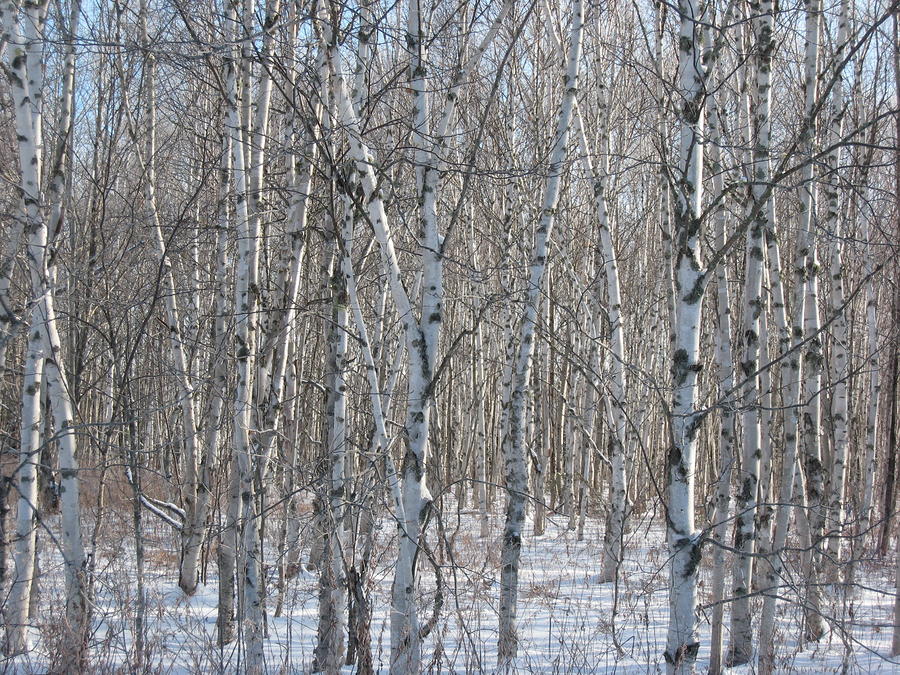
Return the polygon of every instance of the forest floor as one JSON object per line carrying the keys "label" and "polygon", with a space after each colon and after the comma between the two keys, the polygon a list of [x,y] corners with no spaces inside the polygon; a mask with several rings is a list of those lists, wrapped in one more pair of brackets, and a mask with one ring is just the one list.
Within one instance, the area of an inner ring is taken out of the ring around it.
{"label": "forest floor", "polygon": [[[619,584],[598,584],[602,547],[602,520],[588,517],[582,542],[568,526],[567,517],[552,516],[542,537],[532,536],[529,522],[523,544],[523,564],[519,600],[519,673],[662,673],[667,624],[667,565],[661,513],[633,519]],[[477,517],[445,498],[443,519],[431,521],[432,550],[442,570],[445,598],[439,622],[427,640],[422,653],[429,673],[492,672],[496,662],[501,508],[491,519],[492,538],[480,539]],[[829,631],[819,643],[798,645],[803,610],[781,601],[776,638],[779,673],[900,673],[900,661],[888,659],[894,599],[893,560],[860,561],[856,570],[857,586],[850,592],[827,591],[825,614],[831,618]],[[217,580],[214,554],[209,556],[205,579],[194,596],[186,599],[177,586],[178,537],[164,524],[145,513],[147,624],[148,672],[175,673],[240,672],[241,655],[234,643],[221,650],[216,645]],[[98,540],[96,605],[91,646],[92,671],[129,673],[137,593],[133,536],[128,506],[108,517]],[[305,570],[285,584],[277,617],[278,593],[274,564],[269,570],[272,590],[268,605],[267,671],[274,673],[302,673],[309,669],[316,638],[317,614],[317,573]],[[0,672],[45,673],[53,658],[52,647],[61,609],[62,576],[59,559],[44,536],[39,607],[31,653],[0,664]],[[371,630],[374,665],[379,672],[387,672],[389,649],[389,597],[392,575],[393,527],[383,521],[370,589],[373,611]],[[420,563],[422,620],[431,614],[435,585],[433,568]],[[705,672],[709,657],[709,613],[703,613],[698,671]],[[709,559],[707,552],[701,583],[701,602],[709,602]],[[751,667],[731,670],[733,674],[755,672]],[[437,545],[441,531],[446,545]]]}

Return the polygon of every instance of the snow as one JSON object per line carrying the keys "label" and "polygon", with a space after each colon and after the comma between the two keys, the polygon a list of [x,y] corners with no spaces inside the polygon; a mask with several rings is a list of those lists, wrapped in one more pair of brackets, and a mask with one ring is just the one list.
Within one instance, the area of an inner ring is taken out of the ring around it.
{"label": "snow", "polygon": [[[532,537],[530,523],[526,524],[519,594],[519,673],[662,673],[668,615],[667,564],[664,530],[648,516],[632,522],[619,584],[597,584],[602,562],[602,521],[589,517],[582,542],[566,527],[567,517],[550,517],[545,535]],[[480,539],[477,513],[459,509],[450,497],[444,497],[443,518],[431,520],[429,537],[447,587],[440,623],[424,643],[423,660],[429,672],[491,672],[495,666],[498,617],[501,508],[490,519],[494,538]],[[779,602],[777,670],[786,673],[900,673],[900,661],[889,660],[893,604],[893,560],[862,560],[857,567],[858,586],[846,594],[830,589],[826,594],[831,630],[819,644],[798,645],[802,612],[797,606]],[[206,562],[207,579],[189,599],[177,588],[177,535],[148,514],[145,520],[147,619],[147,642],[151,666],[160,673],[240,672],[242,659],[237,641],[220,650],[216,645],[217,587],[213,552]],[[122,511],[117,522],[106,519],[98,553],[97,597],[91,641],[91,667],[101,672],[125,668],[130,658],[137,592],[132,536],[127,527],[127,510]],[[281,615],[273,616],[278,601],[274,566],[267,569],[270,592],[268,603],[267,671],[275,673],[306,673],[312,660],[317,620],[317,574],[304,570],[286,584]],[[54,626],[58,624],[62,602],[62,560],[43,538],[40,611],[31,635],[36,649],[8,663],[14,673],[44,673],[50,665]],[[389,653],[389,599],[395,543],[393,526],[385,519],[380,529],[372,583],[372,645],[375,668],[387,673]],[[434,590],[434,574],[427,563],[420,567],[420,616],[430,616]],[[704,672],[709,656],[709,612],[701,615],[698,672]],[[700,589],[701,602],[708,600],[710,552],[706,547]],[[732,668],[731,675],[753,673],[753,667]],[[728,644],[728,613],[726,608],[725,640]],[[441,531],[448,546],[437,545]],[[846,635],[834,625],[840,621],[847,629]],[[760,598],[754,599],[754,610],[760,612]],[[270,522],[266,532],[277,532]]]}

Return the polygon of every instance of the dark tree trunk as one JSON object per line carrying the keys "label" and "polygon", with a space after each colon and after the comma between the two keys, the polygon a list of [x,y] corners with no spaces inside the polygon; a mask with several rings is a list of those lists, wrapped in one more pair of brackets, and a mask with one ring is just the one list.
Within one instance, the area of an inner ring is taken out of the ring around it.
{"label": "dark tree trunk", "polygon": [[895,499],[895,484],[897,453],[897,394],[898,364],[899,338],[897,326],[900,321],[900,285],[895,290],[892,314],[895,331],[894,341],[890,346],[889,377],[888,408],[890,416],[886,474],[885,479],[884,504],[884,516],[881,533],[879,551],[882,557],[886,556],[889,548]]}

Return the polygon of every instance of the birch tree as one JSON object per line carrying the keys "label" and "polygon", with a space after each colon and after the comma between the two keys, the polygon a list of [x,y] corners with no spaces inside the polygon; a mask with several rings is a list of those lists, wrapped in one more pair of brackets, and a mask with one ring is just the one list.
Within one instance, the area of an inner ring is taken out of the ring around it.
{"label": "birch tree", "polygon": [[[806,624],[806,638],[815,641],[823,635],[824,627],[820,606],[821,590],[818,585],[819,569],[821,562],[818,548],[825,528],[825,471],[823,462],[821,440],[821,401],[823,358],[820,333],[819,294],[819,282],[820,266],[818,254],[818,237],[811,221],[806,234],[808,241],[805,269],[804,321],[803,330],[806,340],[803,358],[803,408],[801,416],[801,443],[806,490],[804,507],[797,517],[808,522],[809,539],[804,557],[807,599]],[[815,184],[811,182],[800,189],[810,193],[810,211],[814,210],[815,200]],[[816,7],[813,19],[819,25],[821,8]]]}
{"label": "birch tree", "polygon": [[362,140],[358,117],[343,72],[337,45],[330,45],[328,52],[330,72],[336,80],[334,88],[339,119],[349,130],[351,154],[361,177],[369,217],[386,264],[391,294],[404,327],[407,346],[409,389],[405,428],[406,442],[401,468],[404,520],[392,592],[391,631],[391,671],[404,672],[418,669],[421,658],[421,641],[415,603],[415,565],[422,527],[431,499],[425,480],[430,422],[434,395],[434,379],[443,309],[442,239],[437,224],[437,198],[446,139],[456,108],[460,87],[477,66],[511,8],[511,3],[505,3],[483,39],[461,64],[448,89],[435,128],[427,128],[428,100],[426,93],[427,62],[424,51],[424,26],[420,6],[413,1],[407,11],[407,48],[410,60],[410,87],[414,96],[412,133],[415,158],[419,227],[419,256],[422,272],[422,291],[418,312],[414,312],[411,300],[404,286],[382,198],[379,194],[368,148]]}
{"label": "birch tree", "polygon": [[665,658],[668,673],[693,673],[699,647],[697,632],[697,579],[701,557],[700,542],[695,526],[694,498],[697,433],[702,418],[697,412],[700,323],[704,286],[699,247],[702,224],[700,213],[703,184],[703,103],[704,87],[700,49],[701,17],[698,4],[690,0],[680,0],[678,8],[680,18],[678,76],[679,110],[679,154],[674,174],[676,179],[672,268],[675,282],[675,305],[672,346],[672,364],[673,396],[669,418],[671,446],[668,453],[667,537],[670,554],[670,589],[669,624]]}
{"label": "birch tree", "polygon": [[[4,613],[7,630],[6,652],[12,654],[22,653],[29,649],[27,637],[29,603],[35,579],[34,569],[36,540],[38,495],[37,464],[40,452],[42,421],[42,382],[44,363],[43,343],[40,330],[29,330],[23,384],[19,457],[19,464],[16,474],[16,485],[19,496],[16,520],[16,541],[13,572],[9,594]],[[37,312],[32,312],[32,323],[37,325],[41,317]]]}
{"label": "birch tree", "polygon": [[[68,389],[54,301],[54,289],[50,282],[47,257],[48,229],[46,209],[58,208],[65,198],[63,172],[56,172],[46,193],[41,186],[43,159],[43,74],[41,65],[44,49],[44,31],[48,8],[48,2],[26,2],[21,9],[12,1],[2,4],[2,27],[10,58],[8,70],[15,114],[22,199],[27,245],[26,254],[31,282],[30,292],[34,303],[29,330],[33,340],[40,340],[31,359],[33,384],[39,381],[38,359],[43,358],[43,378],[49,397],[54,432],[59,446],[60,485],[62,521],[62,554],[65,568],[66,604],[64,643],[72,663],[79,667],[85,664],[89,623],[89,604],[81,526],[81,511],[74,415]],[[72,119],[75,63],[74,46],[70,45],[65,71],[60,110],[60,128],[68,129]],[[31,442],[36,441],[32,428],[35,418],[28,402],[22,428]],[[30,591],[28,580],[32,575],[22,550],[21,595]],[[76,32],[80,9],[79,2],[72,2],[69,23],[70,36]],[[63,151],[53,161],[65,162],[67,144],[62,144]],[[27,478],[33,464],[33,459],[23,465]],[[23,521],[32,515],[27,507],[21,517]],[[30,549],[30,534],[22,547]],[[40,391],[35,394],[39,405]]]}
{"label": "birch tree", "polygon": [[[415,412],[408,411],[407,430],[410,454],[404,459],[402,497],[406,519],[401,526],[400,557],[395,575],[392,609],[392,666],[401,670],[418,663],[421,657],[417,618],[415,613],[413,563],[428,494],[423,481],[426,440],[422,435],[428,427],[421,426],[427,421],[425,401],[411,396],[411,410],[415,404]],[[389,287],[404,327],[410,361],[410,389],[423,394],[425,389],[420,349],[425,343],[404,286],[384,206],[372,166],[371,154],[362,141],[358,118],[350,99],[337,44],[326,42],[330,76],[336,80],[333,89],[337,98],[338,117],[348,128],[352,155],[362,181],[369,218],[388,268]]]}
{"label": "birch tree", "polygon": [[[842,62],[849,38],[850,0],[841,0],[838,22],[837,43],[833,60],[837,70],[831,94],[832,99],[828,140],[831,149],[826,160],[830,173],[826,188],[826,215],[825,230],[835,239],[831,245],[829,268],[831,313],[833,317],[832,344],[830,370],[834,388],[832,397],[831,418],[834,439],[825,526],[827,531],[839,536],[830,536],[827,541],[827,559],[836,564],[840,557],[844,515],[844,490],[847,472],[849,437],[849,411],[847,379],[849,375],[848,352],[848,330],[844,304],[845,295],[844,290],[843,233],[842,220],[846,217],[842,211],[839,193],[840,169],[842,158],[840,139],[842,135],[844,111],[847,103],[844,95]],[[826,577],[832,581],[837,580],[838,570],[837,565],[829,565]]]}
{"label": "birch tree", "polygon": [[563,94],[551,152],[548,175],[544,190],[539,221],[535,230],[524,312],[522,316],[510,401],[507,434],[503,440],[504,472],[506,481],[507,503],[501,560],[499,663],[501,669],[514,670],[518,646],[516,623],[520,561],[526,497],[528,491],[525,453],[526,399],[530,378],[534,345],[534,335],[548,253],[548,246],[553,228],[560,191],[560,182],[578,86],[584,16],[584,8],[580,0],[573,3]]}
{"label": "birch tree", "polygon": [[750,598],[756,537],[755,521],[760,462],[763,442],[759,401],[761,394],[759,372],[760,337],[765,319],[763,297],[764,234],[769,226],[767,220],[770,211],[763,203],[771,180],[769,162],[771,94],[771,69],[774,46],[774,8],[771,2],[751,4],[756,54],[755,108],[755,141],[753,145],[750,193],[757,214],[748,228],[745,258],[741,369],[745,383],[742,394],[742,451],[741,474],[736,505],[736,548],[738,552],[734,567],[732,621],[732,639],[729,661],[733,666],[748,663],[752,656],[752,631]]}
{"label": "birch tree", "polygon": [[628,508],[628,473],[626,453],[625,369],[626,359],[624,340],[624,323],[617,258],[613,244],[606,193],[609,146],[609,107],[605,85],[600,82],[600,143],[601,157],[598,168],[593,167],[581,118],[580,110],[576,110],[576,128],[585,168],[592,181],[598,223],[602,270],[606,283],[605,297],[594,300],[600,306],[605,306],[610,327],[609,412],[612,439],[610,455],[611,477],[609,492],[609,511],[605,531],[603,560],[600,575],[600,582],[616,581],[624,549],[625,524]]}
{"label": "birch tree", "polygon": [[[801,181],[805,187],[800,192],[801,208],[798,218],[798,237],[793,268],[794,284],[792,299],[791,335],[790,350],[782,339],[783,353],[782,379],[786,389],[783,405],[785,410],[783,455],[780,488],[771,555],[766,562],[766,574],[764,586],[769,592],[765,595],[759,631],[759,666],[761,673],[770,674],[774,667],[774,637],[777,590],[780,586],[784,562],[781,557],[787,540],[791,504],[795,495],[795,478],[804,471],[800,463],[800,439],[801,365],[806,368],[806,360],[801,361],[798,352],[802,346],[808,306],[805,302],[806,277],[812,206],[811,182],[813,169],[812,162],[806,162],[802,168]],[[815,135],[814,111],[818,62],[819,8],[818,0],[808,0],[806,4],[804,73],[805,79],[804,105],[806,114],[801,139],[801,153],[805,158],[812,154]],[[776,242],[772,236],[770,261],[780,265]],[[780,269],[771,270],[772,278],[779,279]],[[785,304],[776,302],[776,317]],[[781,329],[780,333],[785,336],[788,331]]]}
{"label": "birch tree", "polygon": [[[728,539],[732,476],[735,462],[735,403],[733,399],[734,377],[728,266],[723,264],[716,267],[716,325],[715,346],[718,388],[722,399],[720,427],[718,443],[719,452],[715,498],[715,506],[712,522],[713,554],[712,600],[714,604],[711,625],[710,673],[720,673],[722,665],[725,575],[725,548]],[[717,100],[711,95],[707,101],[707,120],[710,138],[709,149],[713,188],[716,194],[721,196],[724,188],[724,181],[720,147],[722,143]],[[716,247],[722,249],[726,242],[727,213],[721,206],[715,213]]]}

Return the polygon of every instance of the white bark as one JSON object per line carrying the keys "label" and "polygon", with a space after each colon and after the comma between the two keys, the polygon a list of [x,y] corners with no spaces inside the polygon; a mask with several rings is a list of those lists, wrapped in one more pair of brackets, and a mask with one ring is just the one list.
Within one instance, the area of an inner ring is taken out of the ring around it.
{"label": "white bark", "polygon": [[695,528],[694,492],[697,433],[701,418],[697,412],[700,326],[704,279],[700,271],[699,244],[701,221],[703,154],[702,138],[704,85],[700,61],[700,15],[698,3],[693,0],[680,0],[679,5],[680,22],[678,74],[680,141],[676,173],[679,186],[675,191],[676,201],[673,244],[673,266],[675,294],[671,369],[674,389],[670,415],[671,445],[668,455],[668,472],[667,537],[670,555],[670,601],[667,646],[664,655],[669,675],[693,673],[699,645],[697,630],[697,580],[701,556],[699,536]]}
{"label": "white bark", "polygon": [[[773,421],[773,387],[772,368],[764,366],[759,377],[760,389],[760,424],[761,452],[757,493],[756,546],[756,556],[753,564],[752,589],[757,593],[762,587],[763,574],[759,562],[761,557],[770,555],[771,551],[773,506],[772,501],[772,488],[773,452],[772,443]],[[771,361],[769,342],[770,332],[767,307],[769,299],[764,289],[763,302],[763,317],[760,328],[759,353],[759,363],[763,366]],[[770,286],[766,260],[763,266],[763,288],[767,290]],[[770,199],[769,222],[774,223],[774,206]]]}
{"label": "white bark", "polygon": [[[577,398],[580,381],[580,371],[570,364],[567,368],[565,393],[562,399],[561,417],[563,421],[563,441],[561,445],[563,457],[562,496],[562,512],[568,516],[568,529],[575,529],[576,520],[575,503],[576,462],[577,430],[575,425],[574,402]],[[572,337],[571,344],[574,352],[578,352],[578,337]],[[530,435],[526,429],[524,448],[529,446]],[[523,418],[527,422],[531,419],[527,411]]]}
{"label": "white bark", "polygon": [[[42,380],[44,364],[43,341],[39,330],[32,328],[28,333],[28,343],[24,367],[19,446],[19,462],[16,472],[16,486],[19,495],[15,530],[16,538],[13,575],[5,610],[7,653],[16,654],[28,651],[30,647],[27,637],[29,604],[34,578],[38,497],[37,466],[41,450],[41,414]],[[41,317],[35,304],[31,319],[32,326],[39,325]]]}
{"label": "white bark", "polygon": [[801,420],[801,443],[806,481],[806,502],[805,515],[809,523],[809,542],[802,556],[806,591],[806,638],[816,642],[823,634],[825,629],[820,608],[821,600],[821,590],[818,584],[821,555],[819,548],[824,531],[826,511],[825,478],[821,442],[821,376],[823,360],[819,313],[818,286],[819,265],[815,232],[810,230],[810,245],[806,266],[806,285],[804,317],[804,334],[807,340],[803,366],[803,406]]}
{"label": "white bark", "polygon": [[64,370],[61,359],[61,343],[57,329],[51,289],[46,289],[43,303],[46,363],[45,377],[50,397],[55,432],[59,446],[59,456],[63,551],[66,568],[67,621],[73,662],[80,662],[85,658],[89,624],[87,584],[81,526],[77,449],[73,412]]}
{"label": "white bark", "polygon": [[[234,639],[234,630],[237,556],[238,548],[241,486],[241,466],[238,457],[238,437],[241,429],[235,428],[226,494],[226,510],[225,523],[219,542],[218,559],[219,581],[219,595],[217,625],[219,646],[224,645]],[[235,207],[234,216],[237,236],[245,229],[248,216],[246,200],[246,185],[242,145],[243,141],[240,124],[237,48],[233,47],[224,60],[224,67],[226,130],[229,137],[232,177],[235,195]],[[237,2],[231,1],[228,6],[226,20],[227,34],[234,45],[237,35]],[[242,420],[232,408],[232,416],[238,423]],[[239,305],[235,305],[234,310],[236,317]]]}
{"label": "white bark", "polygon": [[[509,424],[517,341],[517,324],[513,309],[512,285],[510,275],[507,271],[508,266],[504,265],[501,274],[501,290],[503,297],[510,300],[503,305],[503,334],[502,343],[503,349],[500,382],[500,417],[498,445],[502,457],[510,431]],[[540,504],[536,509],[535,518],[535,534],[542,534],[544,529],[544,511],[543,504],[548,454],[542,451],[541,466],[535,467],[535,495]],[[511,239],[513,216],[512,198],[516,187],[512,181],[507,185],[505,210],[506,238],[504,251],[508,252],[511,245]],[[542,437],[549,449],[549,431],[544,431]],[[549,404],[546,412],[549,414]]]}
{"label": "white bark", "polygon": [[[14,109],[21,180],[20,186],[25,214],[25,229],[33,306],[29,341],[39,339],[44,360],[44,381],[48,392],[59,454],[62,525],[62,553],[65,566],[66,592],[66,625],[63,644],[75,668],[83,667],[86,656],[86,644],[89,619],[84,551],[82,542],[78,470],[73,414],[63,363],[54,305],[54,291],[47,268],[48,227],[43,210],[45,203],[41,188],[41,178],[43,155],[41,138],[42,116],[42,68],[44,45],[42,32],[48,3],[27,3],[21,27],[16,3],[4,2],[2,6],[3,31],[10,54],[10,86]],[[67,56],[60,107],[60,122],[68,127],[72,112],[74,88],[74,47],[70,46]],[[55,171],[48,195],[51,213],[61,213],[60,201],[66,197],[60,189],[59,173]],[[80,4],[73,2],[70,17],[70,31],[76,31]],[[53,160],[64,161],[66,144],[62,144],[64,155]]]}
{"label": "white bark", "polygon": [[[437,200],[443,148],[455,112],[459,89],[477,64],[498,31],[513,3],[506,2],[482,42],[460,69],[447,92],[445,102],[435,130],[427,130],[426,63],[424,56],[424,33],[419,4],[411,1],[408,11],[407,45],[410,56],[410,85],[414,95],[413,134],[419,203],[419,256],[422,262],[422,289],[418,320],[414,314],[409,296],[405,290],[384,207],[372,167],[370,154],[362,139],[358,116],[348,90],[337,47],[327,30],[328,60],[335,83],[338,118],[349,130],[351,154],[362,182],[369,217],[388,269],[389,287],[404,327],[409,361],[408,404],[406,424],[406,444],[401,471],[405,524],[401,538],[392,593],[391,631],[391,672],[419,671],[421,660],[421,647],[415,603],[415,563],[422,523],[431,498],[425,483],[430,416],[433,405],[433,379],[443,312],[443,289],[442,244],[437,222]],[[427,135],[435,139],[430,147],[424,142]]]}
{"label": "white bark", "polygon": [[[194,522],[198,487],[198,437],[195,416],[195,391],[191,381],[188,356],[179,315],[178,298],[172,263],[168,255],[168,246],[161,227],[156,195],[156,124],[155,55],[150,45],[147,24],[148,1],[142,0],[139,13],[141,42],[146,50],[143,81],[146,88],[144,103],[144,122],[145,144],[139,160],[144,172],[143,181],[144,198],[148,219],[152,223],[163,270],[162,277],[163,293],[166,310],[166,320],[182,415],[184,450],[184,457],[182,498],[188,522]],[[185,593],[190,594],[196,589],[197,579],[196,565],[190,570],[191,555],[187,551],[193,537],[192,527],[182,529],[182,559],[179,568],[179,585]]]}
{"label": "white bark", "polygon": [[[545,530],[545,501],[548,497],[546,484],[549,472],[552,447],[552,428],[551,393],[548,387],[537,386],[535,393],[536,399],[534,403],[536,430],[539,440],[537,459],[533,467],[535,475],[533,487],[534,493],[534,536],[541,536]],[[549,353],[548,341],[541,341],[536,347],[535,365],[536,379],[539,383],[546,375]],[[507,348],[509,354],[505,355],[508,359],[504,364],[504,377],[507,362],[511,379],[513,362],[515,355],[516,338],[512,326],[512,305],[506,309],[510,332]],[[547,326],[550,321],[550,307],[549,302],[542,312],[541,321]],[[506,393],[508,404],[511,393],[511,380]],[[505,445],[500,444],[501,453]]]}
{"label": "white bark", "polygon": [[[378,371],[358,297],[355,278],[352,268],[348,284],[348,291],[355,324],[357,329],[360,345],[366,365],[366,376],[370,391],[369,395],[375,427],[375,438],[372,448],[376,453],[383,455],[385,477],[393,498],[394,518],[401,530],[405,522],[402,497],[398,476],[389,449],[391,438],[387,429],[387,417],[390,407],[389,395],[383,395]],[[387,386],[388,391],[392,390],[396,380],[395,376]],[[398,369],[393,369],[396,376]]]}
{"label": "white bark", "polygon": [[[807,508],[801,518],[808,519],[810,537],[804,557],[804,574],[807,584],[806,638],[817,641],[824,631],[819,605],[820,592],[817,584],[819,556],[812,548],[818,546],[824,527],[824,469],[822,463],[820,440],[820,399],[822,360],[818,298],[819,261],[817,255],[817,236],[812,224],[815,203],[812,161],[810,160],[801,175],[801,218],[806,221],[807,248],[804,274],[805,286],[803,331],[807,341],[803,358],[803,403],[800,440],[806,484]],[[818,68],[818,47],[821,18],[821,0],[807,0],[807,51],[805,68],[806,82],[806,94],[805,109],[808,116],[813,115],[816,97],[816,75]],[[812,130],[804,150],[811,155],[815,142],[815,125],[812,120],[807,120]]]}
{"label": "white bark", "polygon": [[10,294],[11,281],[15,266],[16,257],[20,249],[23,232],[23,218],[14,218],[11,224],[7,241],[3,250],[3,256],[0,260],[0,373],[4,373],[6,369],[6,360],[7,348],[17,326],[21,321],[14,311]]}
{"label": "white bark", "polygon": [[[249,673],[261,673],[264,665],[263,642],[264,621],[263,616],[264,593],[261,576],[261,546],[255,500],[254,469],[250,432],[253,409],[253,379],[257,341],[257,295],[259,216],[259,194],[262,188],[262,152],[265,145],[268,98],[265,83],[269,78],[263,74],[257,101],[257,117],[252,134],[247,133],[251,83],[249,79],[250,23],[253,8],[246,4],[243,8],[243,39],[241,60],[244,71],[242,97],[238,108],[236,80],[232,80],[227,102],[228,126],[232,135],[233,170],[236,201],[237,248],[234,303],[235,325],[234,329],[237,379],[234,396],[233,421],[234,458],[238,487],[236,496],[240,501],[239,515],[242,530],[237,540],[240,549],[239,574],[242,603],[242,621],[246,647],[245,667]],[[272,44],[268,32],[264,42]],[[252,200],[254,209],[247,203]]]}
{"label": "white bark", "polygon": [[[44,341],[40,327],[43,318],[37,301],[32,308],[25,356],[22,389],[18,464],[15,474],[16,487],[19,495],[15,530],[16,538],[13,572],[8,599],[4,609],[8,653],[17,654],[28,650],[27,633],[28,610],[34,576],[38,496],[37,465],[40,456],[42,380],[44,364]],[[34,144],[34,129],[28,100],[31,82],[27,74],[28,49],[18,24],[17,7],[11,3],[2,7],[4,39],[12,43],[10,79],[19,144],[20,162],[39,161],[41,151]],[[44,251],[36,246],[46,246],[46,228],[40,220],[40,168],[32,174],[22,166],[22,196],[27,224],[29,264],[32,292],[38,299],[44,291],[45,272]],[[8,297],[9,279],[16,251],[12,249],[3,280],[4,319],[13,317]],[[14,229],[21,230],[21,225],[14,224]],[[4,361],[6,344],[4,339],[3,349]]]}
{"label": "white bark", "polygon": [[[486,469],[487,449],[487,437],[485,408],[487,404],[486,393],[488,386],[485,377],[484,361],[486,356],[481,321],[476,317],[477,323],[473,340],[473,362],[472,385],[476,408],[472,446],[474,457],[474,482],[473,487],[474,499],[479,515],[479,531],[482,538],[489,537],[489,512],[487,500],[487,482],[488,478]],[[473,217],[468,244],[469,251],[474,269],[479,269],[478,247],[475,235]]]}

